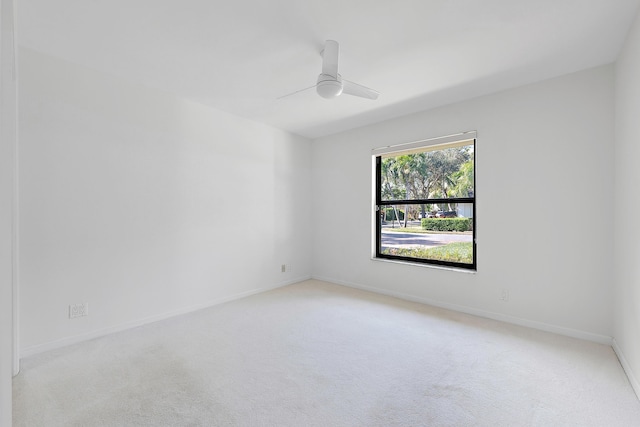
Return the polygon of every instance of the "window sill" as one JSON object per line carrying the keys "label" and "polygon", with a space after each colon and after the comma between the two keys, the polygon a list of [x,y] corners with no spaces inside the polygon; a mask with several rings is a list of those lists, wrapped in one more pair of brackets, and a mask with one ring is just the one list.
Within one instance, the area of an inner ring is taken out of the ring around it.
{"label": "window sill", "polygon": [[376,262],[381,262],[395,264],[414,266],[419,267],[432,269],[452,271],[463,273],[472,274],[476,274],[477,270],[453,267],[449,266],[444,266],[431,264],[427,264],[418,262],[413,262],[401,260],[395,260],[383,258],[378,258],[373,255],[370,259]]}

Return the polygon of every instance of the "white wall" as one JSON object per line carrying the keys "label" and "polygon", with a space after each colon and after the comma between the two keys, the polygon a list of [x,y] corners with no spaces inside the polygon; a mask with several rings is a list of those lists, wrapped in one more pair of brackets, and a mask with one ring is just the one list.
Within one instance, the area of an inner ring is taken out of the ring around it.
{"label": "white wall", "polygon": [[[601,206],[612,206],[614,101],[613,66],[605,66],[389,121],[316,140],[313,144],[314,243],[313,250],[313,276],[343,284],[361,287],[584,338],[608,343],[612,334],[612,248],[611,213]],[[450,134],[477,129],[477,209],[478,271],[473,274],[371,260],[372,148]],[[502,288],[509,290],[510,300],[506,303],[499,300]]]}
{"label": "white wall", "polygon": [[[310,141],[264,125],[258,124],[25,49],[20,49],[20,206],[21,346],[23,356],[89,337],[310,277],[310,233],[307,228],[310,212]],[[90,316],[68,320],[68,304],[88,302]],[[280,265],[291,264],[291,272],[281,273]]]}
{"label": "white wall", "polygon": [[638,395],[640,395],[640,316],[640,223],[638,217],[640,210],[640,168],[638,164],[640,157],[640,145],[638,125],[640,121],[640,14],[636,19],[627,39],[623,50],[616,65],[616,97],[615,194],[614,216],[615,232],[615,248],[614,252],[616,279],[616,293],[614,306],[615,322],[615,347]]}
{"label": "white wall", "polygon": [[13,335],[14,261],[14,188],[16,137],[16,84],[14,76],[14,64],[13,33],[14,23],[13,2],[9,0],[2,0],[0,4],[0,20],[1,24],[0,41],[0,227],[0,426],[10,426],[12,422],[12,375],[14,371]]}

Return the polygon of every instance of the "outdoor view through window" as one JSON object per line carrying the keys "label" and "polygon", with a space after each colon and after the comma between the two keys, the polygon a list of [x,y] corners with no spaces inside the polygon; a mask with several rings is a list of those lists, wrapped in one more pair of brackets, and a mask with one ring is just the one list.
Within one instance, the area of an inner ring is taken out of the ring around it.
{"label": "outdoor view through window", "polygon": [[376,257],[458,267],[476,270],[475,219],[475,140],[467,137],[457,141],[415,147],[415,143],[408,149],[388,152],[375,156],[376,180]]}

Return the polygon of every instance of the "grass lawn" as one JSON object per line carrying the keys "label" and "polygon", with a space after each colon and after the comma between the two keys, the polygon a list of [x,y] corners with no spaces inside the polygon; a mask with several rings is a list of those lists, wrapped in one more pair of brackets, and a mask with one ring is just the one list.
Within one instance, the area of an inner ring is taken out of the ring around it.
{"label": "grass lawn", "polygon": [[408,256],[408,257],[446,261],[472,264],[473,247],[471,242],[455,242],[441,246],[429,248],[389,248],[384,250],[383,253],[391,255]]}

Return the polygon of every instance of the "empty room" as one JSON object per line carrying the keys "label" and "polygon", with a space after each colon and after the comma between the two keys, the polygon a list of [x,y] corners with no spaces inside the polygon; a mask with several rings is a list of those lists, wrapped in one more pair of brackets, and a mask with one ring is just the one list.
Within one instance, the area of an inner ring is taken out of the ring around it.
{"label": "empty room", "polygon": [[556,0],[244,1],[0,0],[1,37],[0,218],[0,426],[640,426],[640,190],[640,137],[640,0]]}

